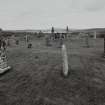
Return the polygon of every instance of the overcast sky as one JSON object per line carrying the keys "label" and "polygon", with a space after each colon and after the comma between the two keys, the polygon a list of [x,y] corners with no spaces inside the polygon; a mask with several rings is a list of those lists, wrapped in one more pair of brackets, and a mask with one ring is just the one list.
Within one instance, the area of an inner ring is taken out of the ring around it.
{"label": "overcast sky", "polygon": [[48,29],[53,26],[59,28],[65,28],[68,24],[69,28],[79,28],[77,29],[86,28],[100,27],[104,28],[105,26],[105,0],[0,0],[0,27],[4,29]]}

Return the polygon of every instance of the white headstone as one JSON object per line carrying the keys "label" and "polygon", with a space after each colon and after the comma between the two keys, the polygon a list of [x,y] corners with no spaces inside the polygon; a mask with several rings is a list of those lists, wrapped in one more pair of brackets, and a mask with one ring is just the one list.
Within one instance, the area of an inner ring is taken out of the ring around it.
{"label": "white headstone", "polygon": [[6,55],[2,52],[1,51],[0,62],[0,74],[1,74],[10,69],[11,67],[7,65],[7,60]]}
{"label": "white headstone", "polygon": [[68,58],[66,48],[66,47],[63,43],[62,48],[62,52],[63,64],[63,74],[64,76],[68,76],[68,72],[69,74],[68,69]]}
{"label": "white headstone", "polygon": [[85,39],[86,47],[90,47],[89,44],[89,36],[90,35],[86,34]]}

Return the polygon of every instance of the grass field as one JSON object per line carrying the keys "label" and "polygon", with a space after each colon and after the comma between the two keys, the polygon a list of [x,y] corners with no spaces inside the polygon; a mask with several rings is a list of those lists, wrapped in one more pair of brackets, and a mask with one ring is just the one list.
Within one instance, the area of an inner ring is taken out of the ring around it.
{"label": "grass field", "polygon": [[59,44],[57,41],[53,42],[53,46],[49,47],[47,47],[46,48],[44,39],[35,40],[35,38],[32,42],[33,46],[32,49],[28,49],[26,44],[25,43],[21,41],[19,45],[18,46],[14,45],[10,47],[7,48],[8,64],[12,66],[12,70],[11,70],[3,75],[0,75],[0,105],[105,105],[105,59],[102,57],[103,53],[103,43],[104,43],[103,39],[95,39],[97,40],[91,39],[89,40],[90,46],[90,48],[85,47],[85,43],[83,39],[81,40],[74,39],[65,41],[65,43],[67,47],[69,64],[70,76],[67,78],[63,78],[61,75],[62,65],[61,50],[62,49],[58,48]]}

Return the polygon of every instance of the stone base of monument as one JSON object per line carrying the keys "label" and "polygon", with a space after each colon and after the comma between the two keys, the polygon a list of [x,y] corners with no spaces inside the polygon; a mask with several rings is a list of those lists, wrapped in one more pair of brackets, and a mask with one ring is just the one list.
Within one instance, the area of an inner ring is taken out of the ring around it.
{"label": "stone base of monument", "polygon": [[4,68],[0,68],[0,74],[2,74],[6,72],[12,68],[9,66],[8,66]]}

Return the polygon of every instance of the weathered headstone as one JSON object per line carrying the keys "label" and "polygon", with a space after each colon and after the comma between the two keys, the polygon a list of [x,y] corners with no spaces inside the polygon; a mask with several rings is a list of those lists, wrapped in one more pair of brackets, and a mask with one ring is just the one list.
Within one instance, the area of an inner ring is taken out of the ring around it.
{"label": "weathered headstone", "polygon": [[11,70],[11,67],[7,65],[7,58],[5,52],[4,52],[0,50],[0,74],[1,74],[9,70],[10,68]]}
{"label": "weathered headstone", "polygon": [[62,48],[62,53],[63,65],[63,71],[62,72],[64,77],[67,77],[69,74],[68,61],[68,59],[66,47],[63,43]]}
{"label": "weathered headstone", "polygon": [[88,47],[90,47],[89,44],[89,36],[90,35],[86,34],[85,39],[86,47],[90,48]]}
{"label": "weathered headstone", "polygon": [[8,37],[6,41],[8,47],[9,46],[12,45],[10,43],[10,39]]}
{"label": "weathered headstone", "polygon": [[32,48],[32,44],[30,42],[28,45],[28,48]]}
{"label": "weathered headstone", "polygon": [[26,44],[28,41],[28,35],[26,35],[25,38]]}

